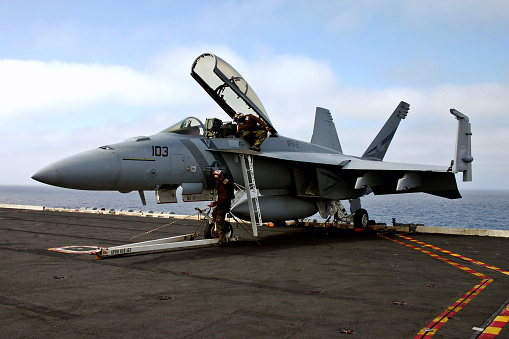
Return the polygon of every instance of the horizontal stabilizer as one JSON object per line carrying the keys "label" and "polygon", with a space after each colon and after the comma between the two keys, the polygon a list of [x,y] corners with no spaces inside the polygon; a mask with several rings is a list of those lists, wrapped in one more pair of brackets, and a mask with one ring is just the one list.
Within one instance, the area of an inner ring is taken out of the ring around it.
{"label": "horizontal stabilizer", "polygon": [[316,110],[314,126],[313,134],[311,139],[311,143],[329,148],[338,151],[342,153],[342,149],[340,143],[332,116],[329,110],[317,106]]}
{"label": "horizontal stabilizer", "polygon": [[384,157],[393,138],[401,120],[407,116],[409,109],[409,104],[405,102],[401,101],[373,141],[362,156],[364,158],[369,158],[379,160],[383,160]]}

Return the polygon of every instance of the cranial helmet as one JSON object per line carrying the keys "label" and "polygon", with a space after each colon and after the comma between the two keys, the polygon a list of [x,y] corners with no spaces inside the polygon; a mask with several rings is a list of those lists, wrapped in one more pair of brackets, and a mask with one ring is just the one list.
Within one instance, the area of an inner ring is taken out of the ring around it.
{"label": "cranial helmet", "polygon": [[237,113],[234,118],[234,121],[242,121],[244,118],[245,117],[243,113]]}
{"label": "cranial helmet", "polygon": [[217,179],[222,177],[222,171],[220,170],[214,170],[213,172],[212,170],[211,176]]}

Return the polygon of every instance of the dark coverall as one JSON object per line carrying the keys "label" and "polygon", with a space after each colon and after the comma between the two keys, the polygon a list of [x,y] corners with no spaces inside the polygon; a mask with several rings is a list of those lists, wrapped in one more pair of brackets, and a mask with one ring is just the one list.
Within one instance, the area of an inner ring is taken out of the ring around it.
{"label": "dark coverall", "polygon": [[223,176],[219,177],[218,192],[218,200],[208,206],[214,207],[212,214],[212,216],[215,222],[218,235],[220,242],[226,242],[226,236],[224,233],[225,219],[226,213],[230,210],[231,202],[234,196],[234,188],[233,181],[228,179]]}
{"label": "dark coverall", "polygon": [[263,120],[256,116],[251,114],[247,114],[243,119],[243,120],[238,122],[238,128],[237,137],[243,138],[251,144],[253,149],[259,150],[260,146],[267,137],[267,131],[269,128]]}

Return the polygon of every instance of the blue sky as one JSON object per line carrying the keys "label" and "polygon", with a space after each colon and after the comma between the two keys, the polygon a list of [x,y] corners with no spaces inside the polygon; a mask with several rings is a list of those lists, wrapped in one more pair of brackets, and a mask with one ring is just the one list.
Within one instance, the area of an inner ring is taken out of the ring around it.
{"label": "blue sky", "polygon": [[474,182],[461,184],[460,188],[509,188],[509,167],[507,141],[509,124],[509,2],[499,1],[263,1],[0,1],[0,89],[3,94],[0,106],[0,139],[4,161],[0,167],[0,184],[36,184],[29,177],[38,169],[65,156],[137,135],[154,134],[184,117],[192,115],[202,119],[225,115],[189,76],[191,63],[202,52],[211,52],[228,61],[247,79],[256,91],[281,134],[303,140],[310,140],[315,106],[331,109],[345,154],[361,155],[401,99],[410,103],[410,114],[403,122],[386,156],[386,161],[448,165],[454,152],[456,121],[448,112],[452,107],[470,116],[473,132]]}

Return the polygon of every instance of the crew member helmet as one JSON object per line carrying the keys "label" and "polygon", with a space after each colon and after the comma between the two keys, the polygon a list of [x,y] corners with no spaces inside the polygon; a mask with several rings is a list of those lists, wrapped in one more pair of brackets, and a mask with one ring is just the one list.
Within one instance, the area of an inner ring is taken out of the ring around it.
{"label": "crew member helmet", "polygon": [[246,116],[242,113],[237,113],[234,118],[234,121],[242,121],[245,117]]}
{"label": "crew member helmet", "polygon": [[222,171],[220,170],[215,170],[212,172],[212,176],[217,179],[221,177],[222,177]]}

